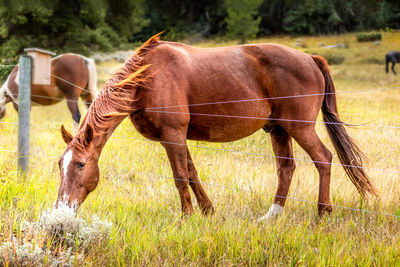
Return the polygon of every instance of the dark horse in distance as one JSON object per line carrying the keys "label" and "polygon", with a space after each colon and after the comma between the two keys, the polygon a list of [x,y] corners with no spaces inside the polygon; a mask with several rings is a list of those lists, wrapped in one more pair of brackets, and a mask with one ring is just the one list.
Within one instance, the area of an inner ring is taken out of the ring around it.
{"label": "dark horse in distance", "polygon": [[332,155],[316,134],[315,125],[320,109],[331,140],[347,174],[362,196],[377,193],[375,188],[362,167],[363,154],[347,133],[338,115],[334,85],[325,58],[314,56],[277,44],[254,44],[217,48],[197,48],[179,43],[161,41],[157,35],[150,39],[129,58],[121,69],[108,80],[90,107],[75,138],[61,126],[62,137],[68,146],[59,161],[61,180],[58,195],[58,202],[64,201],[77,208],[96,187],[99,180],[99,157],[106,142],[121,122],[128,116],[136,129],[146,138],[160,142],[165,149],[171,165],[174,181],[179,193],[183,214],[191,214],[193,210],[189,186],[192,190],[201,209],[205,214],[213,212],[213,205],[202,186],[186,143],[186,139],[214,142],[231,142],[248,136],[262,128],[270,134],[277,165],[279,183],[273,205],[261,220],[269,220],[283,211],[295,166],[292,145],[292,138],[308,153],[318,170],[320,181],[319,186],[318,209],[320,214],[331,211],[330,186]]}
{"label": "dark horse in distance", "polygon": [[390,61],[392,63],[392,67],[391,68],[392,72],[396,75],[394,68],[396,64],[396,63],[400,63],[400,51],[390,51],[385,55],[386,69],[386,73],[389,73],[389,65]]}

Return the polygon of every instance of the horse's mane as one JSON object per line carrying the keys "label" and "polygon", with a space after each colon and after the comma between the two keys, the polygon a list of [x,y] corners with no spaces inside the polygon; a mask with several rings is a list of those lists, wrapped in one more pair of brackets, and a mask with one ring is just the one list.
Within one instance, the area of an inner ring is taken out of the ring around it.
{"label": "horse's mane", "polygon": [[106,82],[98,95],[90,106],[84,122],[81,126],[78,134],[76,140],[79,144],[83,142],[81,141],[85,125],[90,124],[92,127],[95,133],[103,133],[114,124],[115,117],[124,117],[128,116],[134,112],[134,96],[137,89],[146,87],[146,82],[149,74],[146,71],[149,65],[143,65],[143,60],[147,53],[159,44],[159,35],[162,33],[158,33],[149,39],[140,47],[136,50],[130,58],[125,61],[124,66],[120,68],[117,72],[112,75],[110,79]]}

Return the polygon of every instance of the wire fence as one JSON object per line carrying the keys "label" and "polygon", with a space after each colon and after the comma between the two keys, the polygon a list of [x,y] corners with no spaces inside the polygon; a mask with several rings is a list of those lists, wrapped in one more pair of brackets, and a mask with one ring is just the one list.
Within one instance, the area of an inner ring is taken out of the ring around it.
{"label": "wire fence", "polygon": [[[310,123],[337,124],[351,126],[364,126],[376,128],[387,128],[398,129],[400,126],[394,125],[374,125],[362,123],[352,124],[304,120],[297,120],[277,118],[242,116],[222,114],[209,114],[190,112],[186,112],[166,111],[165,109],[188,107],[194,107],[210,105],[217,105],[239,103],[245,103],[259,101],[271,101],[307,97],[314,97],[335,94],[350,94],[355,93],[378,92],[400,89],[400,86],[395,87],[377,88],[346,91],[338,91],[334,93],[321,93],[274,97],[235,100],[215,102],[187,104],[188,105],[180,105],[153,107],[144,109],[149,112],[156,112],[170,114],[183,114],[193,116],[203,116],[220,117],[240,119],[247,119],[266,120],[292,122]],[[214,147],[186,144],[161,141],[160,143],[184,146],[190,146],[203,149],[209,149],[245,155],[293,160],[297,162],[302,162],[334,165],[338,166],[354,168],[362,168],[370,170],[395,172],[400,173],[399,169],[376,168],[355,166],[351,165],[345,165],[338,163],[332,163],[309,160],[292,157],[286,157],[270,154],[246,152]],[[207,186],[218,187],[233,190],[267,195],[280,198],[285,198],[310,204],[315,204],[324,205],[324,203],[320,203],[313,201],[287,196],[278,196],[274,194],[263,192],[259,192],[252,190],[229,185],[223,185],[208,183],[191,181],[190,183],[198,183]],[[371,214],[394,217],[398,219],[400,216],[393,214],[372,211],[364,209],[359,209],[340,205],[332,204],[333,207]],[[52,76],[91,94],[91,92],[85,89],[55,75]],[[53,127],[50,125],[46,125],[31,123],[32,126],[37,127],[51,129],[59,129],[59,127]],[[161,175],[154,173],[146,173],[157,176],[164,179],[183,180],[182,179]],[[64,98],[59,98],[37,95],[31,96],[63,101]],[[17,151],[7,150],[0,148],[1,152],[17,153]],[[0,122],[2,124],[17,125],[17,122]],[[78,102],[78,100],[74,100],[66,99],[67,101]],[[16,66],[14,65],[3,65],[2,66]],[[143,139],[145,141],[153,142],[152,141]],[[142,174],[147,174],[143,172]]]}
{"label": "wire fence", "polygon": [[66,80],[60,77],[53,74],[50,75],[54,77],[55,77],[55,78],[64,82],[80,89],[90,94],[94,95],[96,95],[85,88],[82,87],[72,83],[72,82]]}
{"label": "wire fence", "polygon": [[[396,86],[394,87],[385,87],[379,88],[365,89],[342,91],[338,91],[330,93],[322,93],[308,94],[294,95],[274,97],[261,98],[247,99],[243,99],[226,101],[222,101],[201,103],[197,103],[181,105],[164,106],[152,107],[147,107],[146,110],[168,109],[173,108],[189,107],[193,107],[211,105],[216,105],[237,103],[241,103],[263,101],[279,100],[288,99],[308,97],[314,97],[319,96],[332,95],[351,94],[358,93],[381,92],[393,90],[399,90],[400,86]],[[79,100],[72,100],[64,98],[54,97],[39,95],[32,94],[30,95],[39,98],[43,98],[57,100],[63,100],[73,102],[79,102]],[[70,82],[52,74],[52,76],[56,77],[61,80],[67,83],[83,90],[89,93],[94,94],[84,88],[74,84]],[[11,94],[16,98],[19,94]]]}
{"label": "wire fence", "polygon": [[[365,123],[353,123],[335,122],[331,122],[308,120],[292,119],[278,118],[264,117],[246,116],[223,114],[198,113],[194,112],[168,111],[155,109],[164,109],[184,107],[199,106],[219,104],[236,103],[255,101],[264,101],[274,99],[287,99],[295,97],[297,98],[302,97],[319,96],[331,93],[323,93],[319,94],[313,94],[292,96],[272,98],[251,99],[243,100],[237,100],[220,102],[202,103],[195,104],[181,105],[159,107],[155,107],[145,108],[144,111],[155,113],[163,113],[167,114],[180,115],[203,116],[224,118],[239,119],[265,120],[267,121],[290,122],[295,122],[313,124],[337,125],[354,126],[361,126],[375,128],[384,128],[399,129],[400,126],[396,125],[375,124]],[[41,98],[60,101],[64,100],[64,98],[51,97],[33,94],[30,96]],[[400,87],[395,87],[391,88],[386,88],[386,89],[395,90],[400,89]],[[79,102],[79,100],[75,100],[65,99],[66,101],[75,102]],[[354,93],[354,91],[344,91],[344,93]],[[384,87],[383,89],[375,89],[374,91],[381,91],[385,89]],[[89,105],[90,103],[86,102],[82,100],[83,104]],[[13,96],[18,96],[18,94],[13,94]],[[368,91],[373,91],[372,88]]]}
{"label": "wire fence", "polygon": [[[246,152],[236,150],[221,148],[212,147],[203,145],[199,145],[184,143],[180,143],[165,141],[154,141],[147,139],[134,139],[135,141],[151,143],[157,143],[174,145],[179,146],[187,146],[195,148],[226,152],[243,155],[249,156],[278,159],[282,159],[293,160],[297,162],[305,163],[322,164],[334,166],[353,168],[385,172],[400,173],[400,169],[386,168],[379,168],[363,166],[352,165],[333,162],[327,162],[317,161],[310,159],[301,158],[293,157],[288,157],[277,155],[264,153]],[[44,125],[33,123],[31,125],[35,127],[46,128],[55,130],[59,131],[61,127],[53,127],[49,125]],[[113,138],[124,139],[132,139],[132,136],[116,136]],[[17,125],[17,122],[5,122],[3,123]]]}
{"label": "wire fence", "polygon": [[[327,204],[305,199],[289,196],[281,196],[271,193],[265,192],[261,192],[256,190],[223,184],[219,184],[211,183],[196,181],[190,181],[190,183],[197,183],[206,186],[210,187],[214,187],[236,191],[244,192],[261,195],[265,195],[273,197],[282,198],[305,203],[309,205],[325,205]],[[366,209],[362,209],[350,207],[342,205],[334,204],[330,204],[331,207],[352,211],[359,212],[367,214],[380,216],[391,217],[398,219],[400,219],[400,215],[383,212],[379,212]],[[156,176],[163,179],[167,180],[184,181],[188,181],[183,179],[165,175],[161,175],[153,172],[134,172],[143,174]],[[194,145],[194,147],[226,151],[227,152],[233,152],[248,155],[265,156],[265,154],[253,153],[249,153],[209,147],[205,146],[198,146]],[[9,151],[0,149],[0,151],[13,153],[17,153],[17,151]],[[270,157],[279,158],[287,158],[276,156],[271,154]],[[298,161],[300,159],[292,158],[288,158]],[[315,163],[315,161],[310,160],[306,161]],[[177,145],[185,145],[187,144],[182,144],[174,143]],[[99,167],[105,167],[105,165],[99,165]],[[368,168],[373,169],[379,170],[380,169],[374,168]],[[400,170],[396,170],[396,172],[400,172]],[[335,165],[341,165],[340,163]],[[147,142],[148,140],[143,139]]]}

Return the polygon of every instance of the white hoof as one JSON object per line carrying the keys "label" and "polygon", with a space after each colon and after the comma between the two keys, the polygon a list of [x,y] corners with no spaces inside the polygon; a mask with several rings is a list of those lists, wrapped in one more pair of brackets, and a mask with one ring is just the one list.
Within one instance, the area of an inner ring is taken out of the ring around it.
{"label": "white hoof", "polygon": [[261,222],[268,222],[273,219],[278,217],[284,211],[284,207],[279,205],[280,204],[272,204],[269,210],[266,215],[263,216],[256,221]]}

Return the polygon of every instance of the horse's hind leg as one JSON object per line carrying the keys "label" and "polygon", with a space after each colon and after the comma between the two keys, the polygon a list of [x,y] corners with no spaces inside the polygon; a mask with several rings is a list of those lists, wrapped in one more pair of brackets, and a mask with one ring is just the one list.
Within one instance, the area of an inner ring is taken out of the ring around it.
{"label": "horse's hind leg", "polygon": [[293,173],[295,169],[295,162],[293,158],[293,154],[291,137],[288,134],[282,127],[278,125],[273,128],[270,133],[271,139],[272,144],[276,159],[278,179],[278,185],[275,197],[274,202],[266,215],[259,219],[261,221],[268,221],[283,212],[283,208],[285,204],[291,181]]}
{"label": "horse's hind leg", "polygon": [[68,99],[67,97],[67,105],[72,115],[72,116],[74,123],[74,130],[76,133],[79,127],[79,124],[81,116],[78,106],[78,102],[77,99]]}
{"label": "horse's hind leg", "polygon": [[304,125],[292,124],[288,132],[297,142],[309,155],[313,161],[319,173],[320,180],[319,189],[318,207],[319,215],[332,211],[332,207],[330,201],[330,182],[331,170],[332,154],[321,141],[317,135],[313,124],[306,127]]}
{"label": "horse's hind leg", "polygon": [[214,210],[211,201],[203,188],[199,179],[193,162],[190,153],[188,149],[187,150],[187,162],[189,177],[189,184],[191,187],[195,195],[200,208],[204,214],[208,214],[210,213],[212,214]]}
{"label": "horse's hind leg", "polygon": [[395,68],[394,70],[396,63],[395,61],[392,61],[392,65],[391,69],[394,74],[395,75],[396,75]]}

